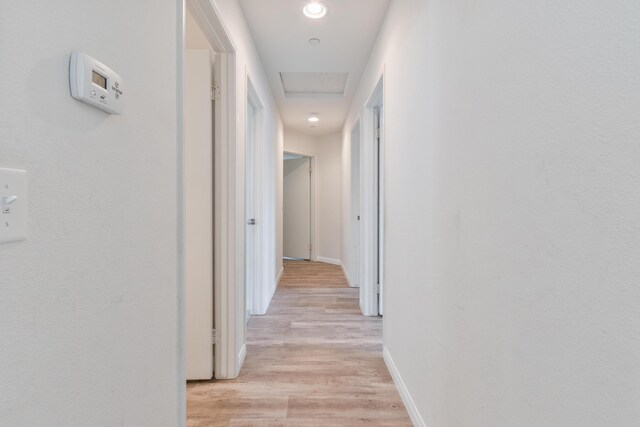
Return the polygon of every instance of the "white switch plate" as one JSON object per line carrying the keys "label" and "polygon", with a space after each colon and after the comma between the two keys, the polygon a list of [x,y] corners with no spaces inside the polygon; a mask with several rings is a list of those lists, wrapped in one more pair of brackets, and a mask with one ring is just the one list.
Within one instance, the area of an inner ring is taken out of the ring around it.
{"label": "white switch plate", "polygon": [[[13,169],[0,168],[0,243],[14,242],[26,239],[27,211],[27,176],[26,171]],[[10,204],[6,204],[5,201],[13,197],[18,197]]]}

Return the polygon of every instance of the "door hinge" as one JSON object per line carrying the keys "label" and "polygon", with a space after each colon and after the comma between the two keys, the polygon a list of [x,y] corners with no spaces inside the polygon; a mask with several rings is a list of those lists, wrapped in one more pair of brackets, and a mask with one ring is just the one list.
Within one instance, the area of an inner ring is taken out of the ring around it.
{"label": "door hinge", "polygon": [[211,100],[214,101],[219,100],[221,96],[220,92],[220,88],[218,84],[215,84],[211,86],[210,92]]}
{"label": "door hinge", "polygon": [[312,244],[309,244],[309,251],[312,251]]}
{"label": "door hinge", "polygon": [[218,331],[217,329],[213,329],[212,332],[212,344],[216,344],[219,343],[219,336]]}
{"label": "door hinge", "polygon": [[380,294],[381,286],[382,285],[378,284],[376,286],[376,294]]}

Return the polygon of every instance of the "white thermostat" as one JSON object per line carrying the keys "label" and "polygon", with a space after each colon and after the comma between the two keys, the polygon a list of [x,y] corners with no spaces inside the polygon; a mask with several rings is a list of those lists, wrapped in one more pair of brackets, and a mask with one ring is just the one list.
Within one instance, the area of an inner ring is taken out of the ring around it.
{"label": "white thermostat", "polygon": [[112,114],[121,114],[123,106],[123,85],[121,77],[111,69],[94,58],[81,52],[72,52],[70,59],[69,77],[70,83],[70,88],[72,97],[90,105]]}

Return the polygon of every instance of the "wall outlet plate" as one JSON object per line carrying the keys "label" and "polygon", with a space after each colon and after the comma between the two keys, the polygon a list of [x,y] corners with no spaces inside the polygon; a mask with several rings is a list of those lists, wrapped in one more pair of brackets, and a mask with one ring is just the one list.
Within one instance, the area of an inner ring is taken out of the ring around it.
{"label": "wall outlet plate", "polygon": [[27,223],[27,173],[23,170],[0,168],[0,243],[14,242],[26,239]]}

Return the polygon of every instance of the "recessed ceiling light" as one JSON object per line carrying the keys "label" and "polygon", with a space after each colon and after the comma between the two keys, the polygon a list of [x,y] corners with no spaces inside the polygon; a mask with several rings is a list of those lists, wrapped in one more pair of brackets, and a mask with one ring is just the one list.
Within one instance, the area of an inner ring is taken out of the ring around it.
{"label": "recessed ceiling light", "polygon": [[312,46],[316,46],[320,44],[320,39],[316,38],[312,38],[308,40],[308,43]]}
{"label": "recessed ceiling light", "polygon": [[308,121],[311,122],[318,122],[320,120],[317,114],[318,113],[310,113],[310,115],[308,117]]}
{"label": "recessed ceiling light", "polygon": [[303,9],[303,13],[308,17],[312,19],[317,19],[321,18],[325,16],[327,12],[327,8],[322,2],[318,1],[310,1]]}

